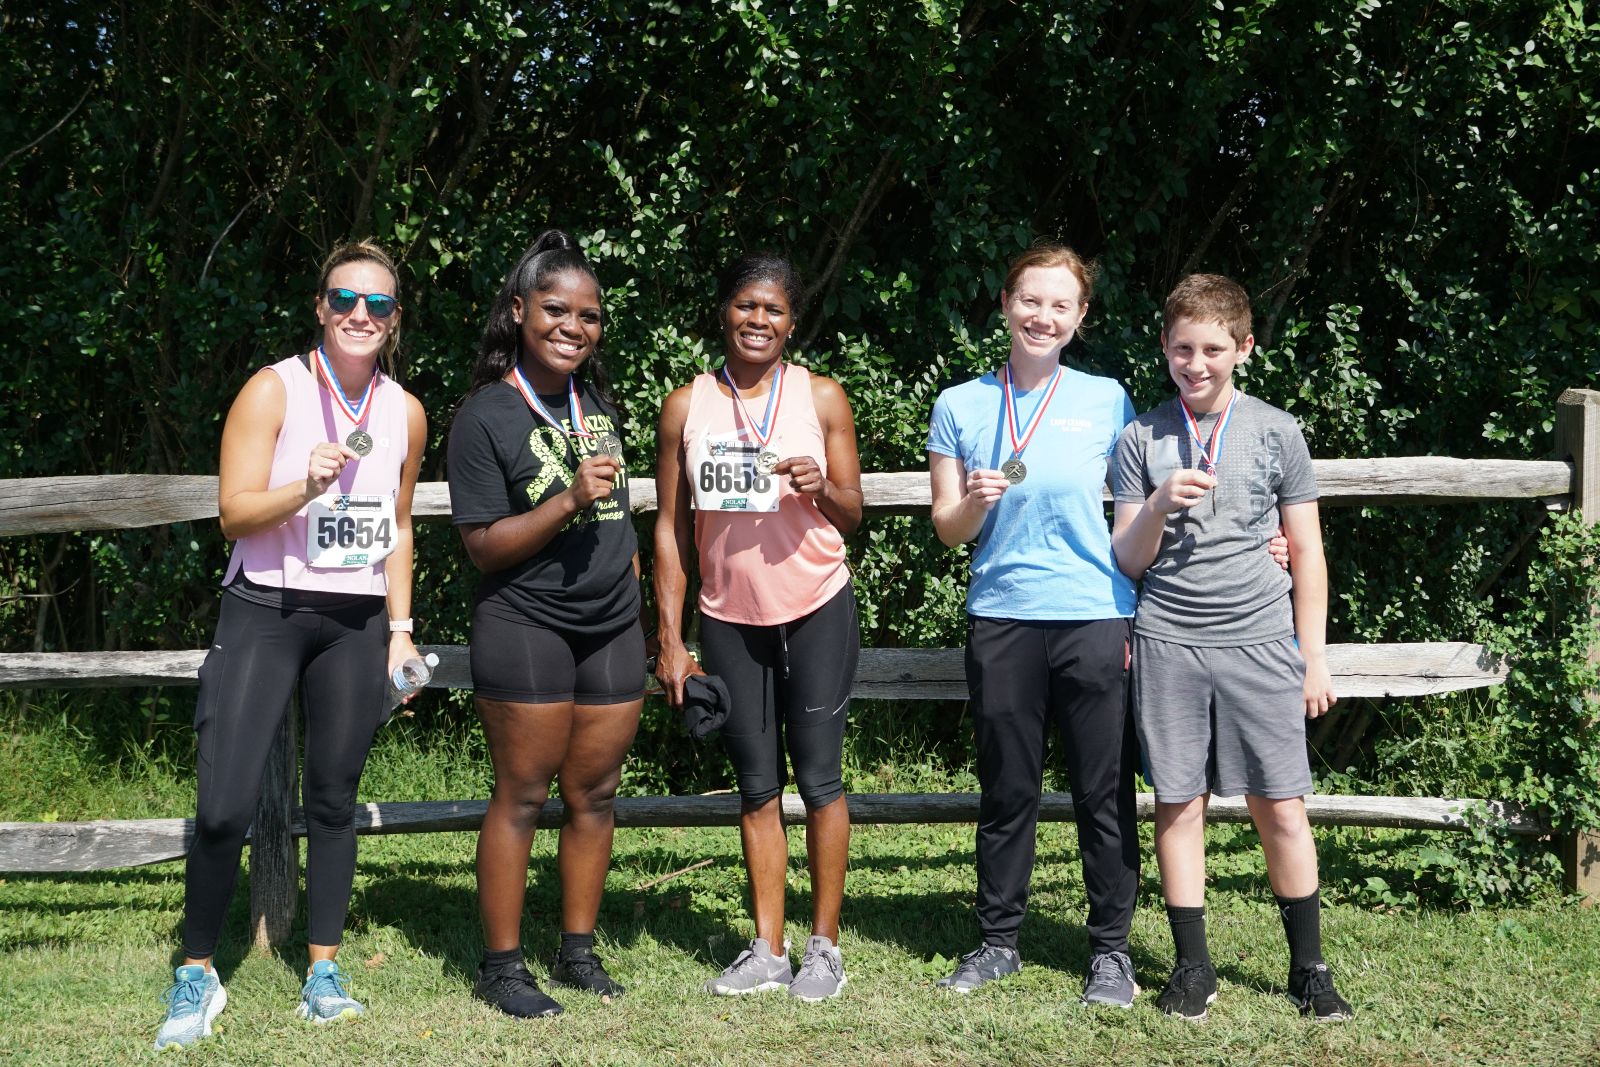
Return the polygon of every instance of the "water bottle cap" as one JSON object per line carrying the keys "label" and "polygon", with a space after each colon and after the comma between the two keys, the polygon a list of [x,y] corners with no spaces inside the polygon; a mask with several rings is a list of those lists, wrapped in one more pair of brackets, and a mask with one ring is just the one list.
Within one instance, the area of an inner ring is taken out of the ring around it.
{"label": "water bottle cap", "polygon": [[434,653],[428,653],[424,658],[424,662],[431,668],[436,667],[439,662],[439,656]]}

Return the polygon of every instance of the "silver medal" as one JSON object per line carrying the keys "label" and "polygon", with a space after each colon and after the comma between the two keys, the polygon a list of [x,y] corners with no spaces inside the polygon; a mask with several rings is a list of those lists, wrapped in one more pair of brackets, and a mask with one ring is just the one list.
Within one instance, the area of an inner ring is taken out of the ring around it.
{"label": "silver medal", "polygon": [[608,455],[619,463],[623,462],[623,448],[621,439],[615,434],[608,432],[601,432],[596,439],[597,453]]}
{"label": "silver medal", "polygon": [[374,440],[371,435],[358,428],[350,432],[345,441],[346,446],[362,458],[373,452]]}
{"label": "silver medal", "polygon": [[1000,470],[1009,483],[1013,485],[1020,484],[1026,479],[1027,469],[1021,459],[1014,457],[1002,463]]}
{"label": "silver medal", "polygon": [[755,468],[760,475],[771,475],[780,461],[778,454],[769,450],[763,450],[758,453],[755,462]]}

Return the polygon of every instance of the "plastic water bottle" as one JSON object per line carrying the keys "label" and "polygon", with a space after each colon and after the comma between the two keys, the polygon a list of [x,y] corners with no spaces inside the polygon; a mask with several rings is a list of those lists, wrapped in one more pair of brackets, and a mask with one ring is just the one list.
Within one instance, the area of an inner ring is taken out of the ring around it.
{"label": "plastic water bottle", "polygon": [[413,657],[408,659],[395,669],[391,676],[394,701],[398,702],[427,684],[439,662],[438,654],[430,653],[423,657]]}

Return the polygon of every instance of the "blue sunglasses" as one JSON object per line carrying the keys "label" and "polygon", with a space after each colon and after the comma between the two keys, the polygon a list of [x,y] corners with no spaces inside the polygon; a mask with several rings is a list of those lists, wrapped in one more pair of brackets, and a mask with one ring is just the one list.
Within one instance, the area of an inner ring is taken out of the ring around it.
{"label": "blue sunglasses", "polygon": [[386,319],[394,314],[398,307],[397,299],[387,294],[375,293],[362,294],[346,288],[329,288],[324,291],[324,297],[331,310],[338,314],[347,314],[355,308],[358,300],[364,300],[369,314],[374,318]]}

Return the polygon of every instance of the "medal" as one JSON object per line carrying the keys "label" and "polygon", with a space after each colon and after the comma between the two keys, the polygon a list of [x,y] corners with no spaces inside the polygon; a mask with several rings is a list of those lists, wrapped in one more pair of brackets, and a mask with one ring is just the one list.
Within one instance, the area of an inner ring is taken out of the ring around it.
{"label": "medal", "polygon": [[1003,398],[1008,432],[1012,447],[1012,456],[1002,464],[1000,470],[1010,484],[1015,485],[1024,481],[1028,470],[1021,458],[1023,453],[1042,420],[1061,378],[1062,370],[1059,362],[1052,375],[1046,391],[1028,422],[1019,433],[1015,391],[1009,360],[1006,365],[1003,383]]}
{"label": "medal", "polygon": [[619,464],[623,462],[623,451],[621,439],[615,434],[608,432],[601,432],[596,439],[596,445],[599,453],[607,455],[616,460]]}
{"label": "medal", "polygon": [[317,370],[324,385],[335,401],[335,405],[354,426],[344,443],[361,458],[372,453],[374,443],[372,436],[361,428],[369,414],[376,389],[378,374],[376,367],[361,398],[352,403],[334,374],[323,347],[319,345],[315,353]]}
{"label": "medal", "polygon": [[[579,437],[594,441],[598,449],[621,459],[621,442],[612,433],[599,437],[588,430],[573,376],[569,374],[567,378],[567,386],[572,429],[567,428],[553,416],[534,391],[518,365],[513,365],[513,383],[535,414],[568,438]],[[604,438],[611,438],[615,443],[615,454],[606,446]]]}
{"label": "medal", "polygon": [[722,373],[750,435],[754,438],[760,449],[754,462],[758,474],[770,475],[780,461],[778,454],[769,446],[775,431],[776,415],[781,402],[784,374],[784,364],[780,362],[777,367],[763,417],[759,424],[753,420],[725,364]]}
{"label": "medal", "polygon": [[1215,476],[1224,441],[1225,433],[1240,392],[1235,388],[1227,404],[1213,429],[1209,443],[1202,441],[1196,417],[1181,396],[1178,398],[1186,427],[1197,452],[1200,466],[1210,475]]}

